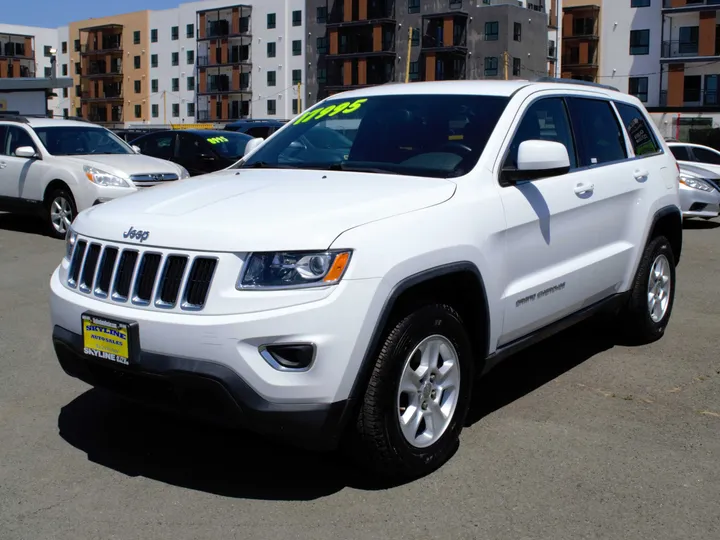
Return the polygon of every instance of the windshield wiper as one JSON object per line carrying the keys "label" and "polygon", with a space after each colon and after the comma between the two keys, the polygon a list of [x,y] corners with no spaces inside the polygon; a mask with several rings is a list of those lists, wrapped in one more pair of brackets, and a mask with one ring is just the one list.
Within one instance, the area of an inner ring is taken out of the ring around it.
{"label": "windshield wiper", "polygon": [[356,172],[365,172],[381,174],[396,174],[395,171],[374,167],[358,165],[349,164],[345,162],[338,162],[322,167],[328,170],[334,170]]}

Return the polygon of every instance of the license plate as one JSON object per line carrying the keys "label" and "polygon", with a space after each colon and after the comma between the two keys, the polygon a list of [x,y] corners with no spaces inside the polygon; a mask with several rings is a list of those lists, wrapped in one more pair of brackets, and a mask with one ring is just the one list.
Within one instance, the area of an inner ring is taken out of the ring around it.
{"label": "license plate", "polygon": [[82,314],[82,321],[84,354],[97,359],[110,361],[127,366],[133,363],[134,346],[136,326],[132,323],[117,320],[91,314]]}

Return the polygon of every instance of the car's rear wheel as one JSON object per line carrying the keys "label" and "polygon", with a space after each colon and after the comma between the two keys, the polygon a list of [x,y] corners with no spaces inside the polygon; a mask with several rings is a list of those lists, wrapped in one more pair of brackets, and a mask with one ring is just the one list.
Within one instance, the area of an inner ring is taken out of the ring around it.
{"label": "car's rear wheel", "polygon": [[61,239],[65,238],[68,230],[77,213],[75,202],[70,191],[66,188],[55,188],[48,196],[45,201],[47,228],[48,235],[55,238]]}
{"label": "car's rear wheel", "polygon": [[620,327],[623,334],[629,341],[639,344],[644,344],[654,342],[663,336],[670,318],[674,302],[675,290],[675,259],[668,239],[662,235],[651,239],[644,252],[637,271],[629,301],[621,313],[620,322]]}
{"label": "car's rear wheel", "polygon": [[387,477],[414,478],[428,474],[447,461],[456,449],[470,402],[473,373],[471,346],[461,318],[451,306],[434,303],[416,310],[400,320],[389,332],[381,348],[356,421],[353,453],[362,463],[373,471]]}

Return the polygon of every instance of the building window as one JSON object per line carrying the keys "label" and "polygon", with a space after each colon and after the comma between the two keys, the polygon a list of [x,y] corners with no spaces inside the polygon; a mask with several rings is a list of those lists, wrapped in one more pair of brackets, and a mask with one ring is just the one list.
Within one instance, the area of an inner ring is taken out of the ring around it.
{"label": "building window", "polygon": [[267,15],[267,29],[275,29],[276,27],[276,14],[274,13],[270,13],[268,14]]}
{"label": "building window", "polygon": [[61,52],[64,54],[68,53],[67,52],[68,47],[67,46],[67,42],[65,41],[64,40],[61,44]]}
{"label": "building window", "polygon": [[151,107],[151,113],[153,118],[158,118],[159,116],[159,105],[157,104],[153,104]]}
{"label": "building window", "polygon": [[292,45],[292,55],[295,56],[300,56],[302,53],[302,41],[300,40],[293,40]]}
{"label": "building window", "polygon": [[276,100],[274,99],[268,99],[267,102],[267,114],[270,115],[276,115]]}
{"label": "building window", "polygon": [[276,86],[276,72],[274,71],[268,71],[267,74],[267,85],[270,86]]}
{"label": "building window", "polygon": [[67,88],[63,88],[62,91],[63,98],[68,98],[69,93]]}
{"label": "building window", "polygon": [[301,26],[302,22],[302,14],[301,10],[296,10],[292,12],[292,26]]}
{"label": "building window", "polygon": [[135,55],[137,56],[134,56],[134,68],[136,69],[140,69],[141,65],[141,58],[139,55]]}
{"label": "building window", "polygon": [[638,98],[642,102],[647,102],[648,96],[648,77],[629,77],[629,86],[628,93]]}
{"label": "building window", "polygon": [[135,80],[134,83],[134,92],[137,94],[141,93],[141,81],[139,80]]}
{"label": "building window", "polygon": [[419,46],[420,44],[420,29],[418,28],[412,28],[411,46]]}
{"label": "building window", "polygon": [[179,52],[172,52],[171,55],[171,65],[174,66],[178,66],[179,64]]}
{"label": "building window", "polygon": [[631,7],[635,8],[642,7],[650,7],[651,3],[651,0],[631,0],[630,8]]}
{"label": "building window", "polygon": [[173,26],[171,29],[171,40],[178,40],[179,38],[179,27],[177,26]]}
{"label": "building window", "polygon": [[194,91],[195,89],[195,80],[194,76],[191,76],[187,78],[187,90],[190,91]]}
{"label": "building window", "polygon": [[484,75],[487,77],[492,77],[497,76],[498,72],[498,57],[485,57],[484,62]]}
{"label": "building window", "polygon": [[81,64],[80,62],[76,62],[75,65],[75,74],[77,75],[81,75]]}
{"label": "building window", "polygon": [[418,81],[420,77],[419,61],[413,61],[415,62],[410,62],[409,69],[409,80],[414,81]]}
{"label": "building window", "polygon": [[449,0],[449,5],[450,9],[461,9],[462,7],[462,0]]}
{"label": "building window", "polygon": [[179,78],[172,78],[171,89],[174,92],[178,92],[179,90]]}
{"label": "building window", "polygon": [[513,76],[520,76],[521,72],[521,59],[519,58],[513,58]]}
{"label": "building window", "polygon": [[514,25],[513,37],[514,41],[516,41],[520,42],[521,40],[522,25],[519,23],[515,22]]}
{"label": "building window", "polygon": [[267,56],[268,58],[272,58],[276,57],[276,43],[274,42],[268,42],[267,45]]}
{"label": "building window", "polygon": [[327,20],[327,6],[319,6],[316,10],[316,22],[324,24]]}
{"label": "building window", "polygon": [[142,106],[138,104],[134,106],[134,112],[135,118],[141,118],[142,116]]}
{"label": "building window", "polygon": [[649,44],[650,30],[632,30],[630,33],[630,55],[649,55]]}
{"label": "building window", "polygon": [[51,52],[52,47],[48,45],[45,45],[43,48],[45,57],[49,57],[52,56],[50,50]]}
{"label": "building window", "polygon": [[194,117],[195,115],[195,103],[191,102],[187,104],[186,110],[187,112],[187,116],[190,117]]}
{"label": "building window", "polygon": [[194,24],[191,23],[186,25],[186,37],[189,38],[193,38],[195,37]]}
{"label": "building window", "polygon": [[47,78],[51,77],[52,74],[51,69],[50,67],[45,67],[44,70],[44,77]]}
{"label": "building window", "polygon": [[158,54],[152,54],[151,57],[151,67],[153,68],[157,68],[158,66]]}
{"label": "building window", "polygon": [[77,40],[74,40],[74,50],[75,52],[79,52],[81,48],[80,40],[79,39],[75,39]]}
{"label": "building window", "polygon": [[63,118],[67,119],[69,115],[69,109],[65,108],[63,108]]}
{"label": "building window", "polygon": [[420,11],[420,0],[409,0],[407,1],[408,9],[408,13],[419,13]]}
{"label": "building window", "polygon": [[302,70],[300,69],[293,69],[292,72],[292,84],[295,85],[300,84],[302,81]]}
{"label": "building window", "polygon": [[139,31],[134,31],[133,34],[133,44],[140,44],[141,40],[141,32]]}
{"label": "building window", "polygon": [[320,54],[327,54],[328,50],[328,38],[326,37],[318,37],[316,42],[317,44],[317,53]]}
{"label": "building window", "polygon": [[151,29],[151,41],[152,43],[156,43],[158,40],[158,30],[156,29]]}
{"label": "building window", "polygon": [[186,51],[186,62],[189,66],[194,64],[194,55],[195,51],[191,49]]}
{"label": "building window", "polygon": [[77,116],[79,118],[83,117],[82,116],[82,111],[81,107],[76,107],[75,112],[76,110],[75,116]]}
{"label": "building window", "polygon": [[180,108],[179,104],[173,102],[171,110],[172,117],[174,117],[176,118],[180,116]]}
{"label": "building window", "polygon": [[292,113],[293,115],[297,115],[299,111],[298,110],[299,105],[298,100],[299,99],[293,99],[292,102]]}
{"label": "building window", "polygon": [[151,82],[151,92],[156,93],[159,91],[159,83],[158,79],[152,79]]}
{"label": "building window", "polygon": [[490,21],[485,23],[485,41],[494,41],[498,40],[499,34],[499,23],[496,21]]}
{"label": "building window", "polygon": [[678,51],[681,55],[697,55],[699,50],[699,26],[683,26],[679,28]]}
{"label": "building window", "polygon": [[62,64],[62,74],[63,76],[67,76],[68,74],[68,68],[67,64]]}
{"label": "building window", "polygon": [[318,84],[325,84],[327,81],[327,72],[326,68],[319,68],[317,74],[317,80]]}

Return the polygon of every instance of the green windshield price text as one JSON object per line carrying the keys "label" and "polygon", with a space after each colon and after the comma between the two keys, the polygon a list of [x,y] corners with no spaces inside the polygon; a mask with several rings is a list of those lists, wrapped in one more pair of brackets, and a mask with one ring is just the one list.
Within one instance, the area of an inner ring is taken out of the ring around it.
{"label": "green windshield price text", "polygon": [[340,113],[347,114],[353,113],[361,107],[368,99],[359,99],[351,103],[350,101],[324,107],[314,109],[303,114],[299,119],[294,122],[295,125],[308,122],[311,120],[319,120],[326,116],[331,117]]}
{"label": "green windshield price text", "polygon": [[223,142],[228,142],[227,138],[223,136],[216,136],[218,137],[213,137],[206,140],[212,144],[217,144]]}

